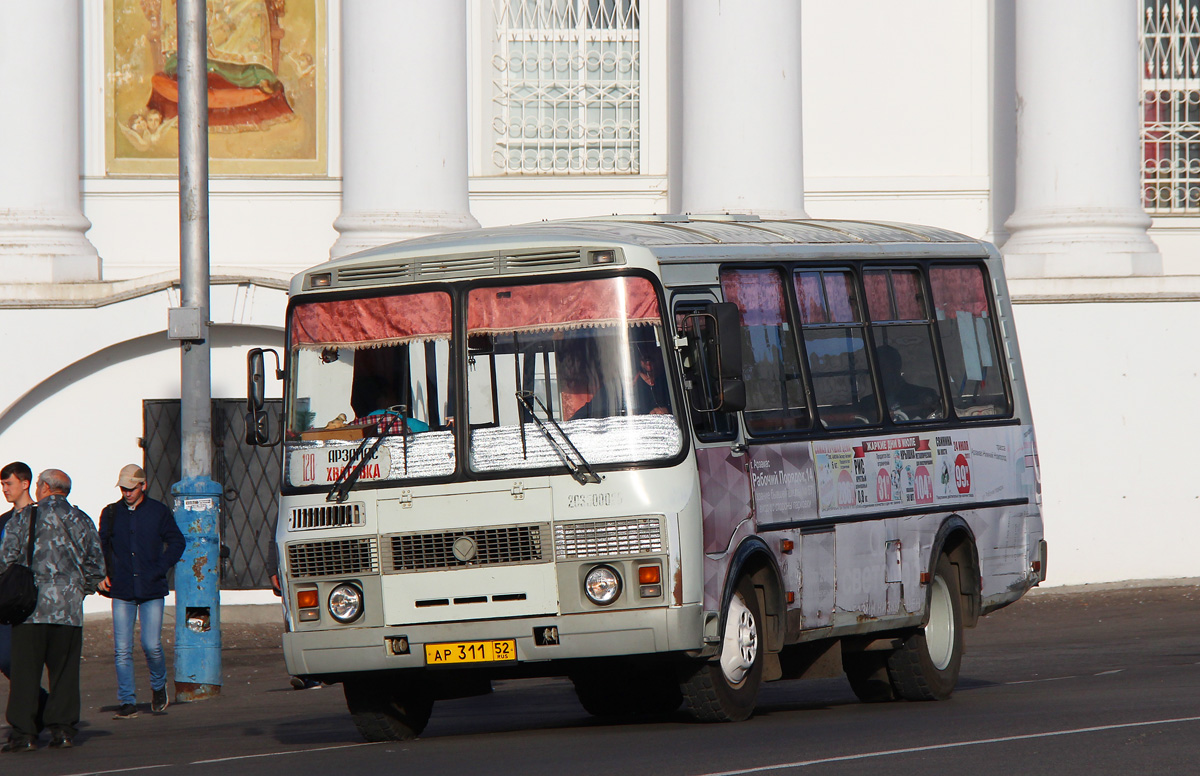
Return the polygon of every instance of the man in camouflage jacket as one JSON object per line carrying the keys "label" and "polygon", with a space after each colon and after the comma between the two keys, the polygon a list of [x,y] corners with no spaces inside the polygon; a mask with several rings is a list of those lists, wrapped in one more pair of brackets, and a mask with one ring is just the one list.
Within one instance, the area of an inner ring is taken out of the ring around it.
{"label": "man in camouflage jacket", "polygon": [[31,515],[35,514],[35,544],[32,567],[39,591],[37,607],[27,620],[12,628],[12,661],[10,687],[6,716],[12,731],[3,752],[33,751],[37,745],[36,717],[40,677],[44,665],[48,672],[50,689],[43,720],[51,732],[51,748],[71,747],[81,713],[80,674],[84,596],[94,591],[107,574],[97,530],[91,518],[66,501],[72,484],[68,475],[51,468],[39,474],[35,490],[37,504],[25,507],[9,521],[0,550],[0,571],[11,563],[25,563]]}

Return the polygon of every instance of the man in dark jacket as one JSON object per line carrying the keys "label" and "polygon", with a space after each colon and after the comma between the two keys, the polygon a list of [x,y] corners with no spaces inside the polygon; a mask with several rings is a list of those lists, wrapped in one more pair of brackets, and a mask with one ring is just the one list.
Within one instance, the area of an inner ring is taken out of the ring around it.
{"label": "man in dark jacket", "polygon": [[168,591],[166,575],[183,555],[185,540],[170,510],[162,503],[145,496],[145,473],[138,465],[130,464],[121,469],[117,485],[123,499],[105,507],[101,513],[99,533],[108,573],[98,590],[111,597],[119,709],[114,719],[132,719],[138,717],[132,653],[134,622],[141,618],[141,643],[148,664],[152,693],[151,711],[162,712],[169,704],[166,689],[166,667],[161,638],[164,599]]}

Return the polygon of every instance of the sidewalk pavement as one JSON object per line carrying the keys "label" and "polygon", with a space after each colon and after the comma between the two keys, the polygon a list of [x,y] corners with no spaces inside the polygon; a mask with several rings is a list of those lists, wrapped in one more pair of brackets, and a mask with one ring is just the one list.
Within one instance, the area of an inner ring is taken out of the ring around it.
{"label": "sidewalk pavement", "polygon": [[[245,696],[251,688],[255,693],[292,690],[280,647],[283,629],[281,608],[277,605],[226,606],[222,611],[222,689],[217,703],[206,701],[176,706],[174,695],[174,664],[175,620],[173,606],[164,611],[163,642],[168,668],[167,689],[172,704],[164,714],[169,715],[183,708],[190,717],[220,715],[230,711],[225,701]],[[115,670],[113,664],[113,640],[111,614],[92,613],[85,616],[81,670],[82,709],[79,742],[132,725],[137,721],[111,720],[118,707]],[[140,638],[135,634],[133,655],[140,717],[160,716],[150,711],[151,689]],[[0,711],[7,705],[8,683],[0,675]],[[6,740],[9,728],[0,712],[0,741]],[[333,693],[341,700],[340,688],[327,688]],[[48,742],[43,733],[42,747]]]}

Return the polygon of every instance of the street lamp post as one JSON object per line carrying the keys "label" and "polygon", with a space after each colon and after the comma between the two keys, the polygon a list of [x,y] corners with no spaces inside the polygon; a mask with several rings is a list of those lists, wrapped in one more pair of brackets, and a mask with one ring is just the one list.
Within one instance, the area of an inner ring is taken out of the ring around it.
{"label": "street lamp post", "polygon": [[177,0],[179,111],[179,171],[181,307],[169,310],[168,335],[181,343],[181,480],[172,486],[175,518],[187,540],[187,548],[175,571],[176,605],[175,675],[176,701],[184,702],[219,696],[221,681],[221,642],[218,580],[219,576],[220,543],[217,525],[222,490],[211,478],[212,455],[209,295],[207,45],[205,0]]}

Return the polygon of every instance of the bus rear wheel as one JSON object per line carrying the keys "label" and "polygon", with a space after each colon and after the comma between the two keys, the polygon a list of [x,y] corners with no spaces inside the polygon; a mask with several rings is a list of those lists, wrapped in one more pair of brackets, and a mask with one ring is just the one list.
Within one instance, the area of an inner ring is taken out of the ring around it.
{"label": "bus rear wheel", "polygon": [[425,728],[431,715],[433,704],[432,696],[427,689],[413,683],[390,681],[375,675],[367,675],[360,677],[347,679],[342,683],[348,709],[360,733],[367,742],[379,742],[415,739]]}
{"label": "bus rear wheel", "polygon": [[930,585],[929,611],[926,624],[904,639],[901,646],[889,655],[888,672],[892,685],[899,696],[907,700],[943,700],[950,697],[957,683],[963,651],[963,631],[960,589],[957,568],[943,555],[938,558]]}
{"label": "bus rear wheel", "polygon": [[730,599],[725,615],[720,655],[702,664],[681,683],[681,689],[695,717],[701,721],[734,722],[747,719],[754,710],[763,667],[763,621],[757,593],[749,578],[742,577]]}

